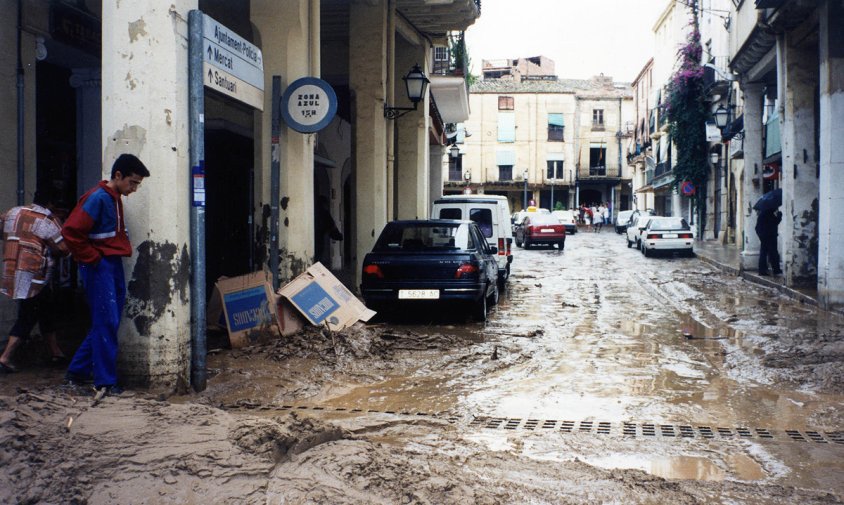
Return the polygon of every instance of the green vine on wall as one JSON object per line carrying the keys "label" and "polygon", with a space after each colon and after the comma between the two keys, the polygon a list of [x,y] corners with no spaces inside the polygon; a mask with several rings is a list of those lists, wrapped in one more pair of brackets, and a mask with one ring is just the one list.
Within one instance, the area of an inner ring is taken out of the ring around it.
{"label": "green vine on wall", "polygon": [[709,172],[705,124],[708,117],[705,102],[704,72],[701,63],[702,48],[700,42],[700,33],[695,26],[686,43],[678,52],[679,67],[667,85],[667,101],[665,109],[669,123],[669,135],[677,150],[677,159],[673,171],[675,188],[686,181],[691,181],[696,190],[692,197],[697,201],[701,213],[706,193],[705,187]]}

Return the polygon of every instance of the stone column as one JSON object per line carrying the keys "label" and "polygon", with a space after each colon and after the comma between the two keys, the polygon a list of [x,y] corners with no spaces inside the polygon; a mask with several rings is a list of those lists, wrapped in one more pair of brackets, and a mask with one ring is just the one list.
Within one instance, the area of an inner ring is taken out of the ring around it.
{"label": "stone column", "polygon": [[189,10],[197,8],[197,0],[176,0],[164,8],[155,0],[138,0],[131,2],[103,2],[102,22],[102,175],[108,179],[113,161],[122,153],[133,153],[144,162],[151,174],[138,191],[124,200],[125,220],[134,249],[132,257],[124,260],[128,283],[126,308],[120,331],[119,377],[122,383],[155,387],[172,387],[179,381],[188,382],[190,355],[190,281],[189,168],[187,19]]}
{"label": "stone column", "polygon": [[353,0],[350,7],[349,72],[350,89],[353,95],[353,149],[356,190],[356,248],[355,285],[359,284],[360,268],[364,256],[371,248],[387,220],[387,164],[386,133],[387,121],[384,117],[384,106],[386,91],[386,56],[388,47],[387,18],[387,0]]}
{"label": "stone column", "polygon": [[844,2],[831,0],[820,6],[820,48],[819,52],[820,68],[820,141],[819,228],[818,296],[821,306],[830,309],[844,309],[844,218],[844,195],[839,184],[844,174],[844,117],[844,33],[840,28],[844,23]]}
{"label": "stone column", "polygon": [[[260,153],[256,160],[256,186],[261,188],[260,200],[269,203],[271,194],[271,166],[272,76],[281,75],[282,93],[290,83],[302,77],[319,77],[318,69],[311,69],[310,60],[317,58],[309,47],[308,38],[315,35],[310,32],[309,2],[288,2],[281,9],[276,1],[268,0],[254,0],[251,5],[251,18],[259,32],[264,64],[265,88],[263,114],[256,115],[256,144]],[[282,285],[304,271],[313,263],[314,251],[314,134],[303,134],[288,128],[282,120],[279,148],[280,154],[279,250],[279,276]]]}
{"label": "stone column", "polygon": [[817,253],[818,183],[815,138],[815,94],[818,64],[816,51],[809,49],[798,49],[791,43],[789,35],[778,38],[778,43],[784,46],[781,51],[784,56],[785,86],[780,92],[782,106],[780,116],[782,151],[782,171],[781,178],[783,193],[783,218],[780,228],[780,242],[782,246],[782,258],[787,285],[798,287],[814,287],[817,282]]}
{"label": "stone column", "polygon": [[[427,211],[429,213],[434,200],[441,197],[443,193],[443,177],[444,165],[443,160],[448,151],[444,145],[431,145],[429,148],[429,195],[427,201]],[[475,183],[479,185],[485,182],[481,180]],[[426,217],[431,217],[427,212]]]}
{"label": "stone column", "polygon": [[100,69],[84,68],[86,69],[74,69],[70,79],[70,85],[76,90],[77,120],[77,138],[76,143],[77,155],[77,198],[102,179],[102,169],[101,157],[102,153],[101,122],[102,118],[101,107],[101,78]]}
{"label": "stone column", "polygon": [[[429,118],[428,111],[430,94],[418,103],[417,109],[396,120],[397,133],[395,170],[397,181],[397,219],[424,219],[428,213],[429,190],[428,181],[428,132]],[[430,71],[427,67],[424,47],[414,46],[396,53],[395,78],[395,100],[399,106],[409,106],[405,84],[402,78],[417,63],[426,75],[430,75]]]}
{"label": "stone column", "polygon": [[745,131],[744,144],[744,161],[743,184],[744,194],[742,200],[742,208],[736,211],[743,220],[743,240],[741,254],[741,269],[746,270],[757,270],[760,245],[760,241],[755,232],[756,214],[752,207],[762,194],[761,176],[763,159],[762,122],[763,84],[759,83],[742,83],[741,87],[744,94],[744,127]]}

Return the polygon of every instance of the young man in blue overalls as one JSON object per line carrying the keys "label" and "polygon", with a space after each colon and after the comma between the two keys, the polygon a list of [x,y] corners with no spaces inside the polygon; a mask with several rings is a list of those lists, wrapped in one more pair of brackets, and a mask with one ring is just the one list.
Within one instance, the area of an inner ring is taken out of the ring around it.
{"label": "young man in blue overalls", "polygon": [[82,196],[62,228],[62,234],[74,259],[78,262],[91,314],[91,329],[71,361],[66,376],[67,383],[82,383],[92,380],[99,394],[118,394],[123,391],[117,385],[118,330],[125,300],[125,281],[122,258],[132,255],[132,247],[125,227],[121,196],[127,196],[137,190],[144,178],[150,175],[149,171],[137,157],[124,153],[113,163],[110,181],[102,181]]}

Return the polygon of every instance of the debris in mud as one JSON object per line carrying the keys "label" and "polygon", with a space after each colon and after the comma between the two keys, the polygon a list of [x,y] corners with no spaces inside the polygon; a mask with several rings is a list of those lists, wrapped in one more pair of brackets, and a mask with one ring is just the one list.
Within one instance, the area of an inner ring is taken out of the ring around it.
{"label": "debris in mud", "polygon": [[491,332],[486,332],[485,335],[500,336],[507,336],[525,338],[534,338],[539,337],[544,335],[545,333],[544,329],[540,328],[537,328],[524,333],[504,332],[499,331]]}

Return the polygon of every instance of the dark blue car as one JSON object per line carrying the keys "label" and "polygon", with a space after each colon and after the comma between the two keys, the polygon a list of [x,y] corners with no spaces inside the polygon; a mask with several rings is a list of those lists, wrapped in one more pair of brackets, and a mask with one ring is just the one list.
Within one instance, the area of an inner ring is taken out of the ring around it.
{"label": "dark blue car", "polygon": [[363,260],[361,292],[367,305],[375,310],[388,310],[398,305],[416,305],[424,303],[446,303],[461,302],[471,304],[474,318],[485,321],[489,305],[497,304],[499,294],[497,279],[498,271],[497,248],[489,245],[475,223],[470,221],[448,220],[407,220],[390,222],[384,228],[371,252]]}

